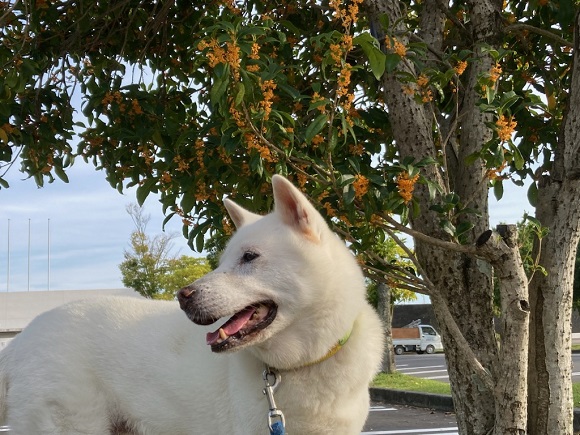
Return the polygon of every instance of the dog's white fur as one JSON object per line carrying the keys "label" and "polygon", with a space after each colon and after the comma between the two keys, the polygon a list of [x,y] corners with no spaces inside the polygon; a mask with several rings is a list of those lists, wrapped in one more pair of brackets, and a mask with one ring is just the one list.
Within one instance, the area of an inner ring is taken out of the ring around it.
{"label": "dog's white fur", "polygon": [[[262,392],[264,363],[280,370],[282,380],[275,394],[276,403],[285,415],[288,435],[326,434],[349,435],[360,433],[369,410],[368,384],[379,367],[383,347],[382,326],[375,312],[366,302],[362,274],[353,256],[302,194],[283,177],[273,176],[275,211],[262,218],[226,199],[226,207],[238,229],[222,256],[219,268],[191,285],[200,296],[198,309],[214,317],[228,316],[256,302],[273,299],[278,306],[277,316],[271,324],[237,352],[213,353],[205,343],[207,328],[193,324],[179,308],[178,303],[112,297],[68,304],[39,316],[0,353],[0,422],[4,413],[12,435],[62,435],[83,434],[98,435],[126,432],[142,435],[179,434],[219,435],[223,434],[256,435],[268,433],[266,419],[269,405]],[[352,328],[351,337],[339,352],[323,361],[308,366],[322,357]],[[247,250],[260,255],[247,264],[240,260]]]}

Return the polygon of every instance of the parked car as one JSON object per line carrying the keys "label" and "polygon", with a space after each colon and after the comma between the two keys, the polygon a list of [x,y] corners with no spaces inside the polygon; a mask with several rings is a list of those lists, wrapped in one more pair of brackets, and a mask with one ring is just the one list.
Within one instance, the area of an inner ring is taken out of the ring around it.
{"label": "parked car", "polygon": [[392,328],[392,335],[394,350],[397,355],[401,355],[405,352],[414,352],[431,354],[439,350],[443,350],[443,347],[440,334],[430,325],[419,325],[415,327]]}

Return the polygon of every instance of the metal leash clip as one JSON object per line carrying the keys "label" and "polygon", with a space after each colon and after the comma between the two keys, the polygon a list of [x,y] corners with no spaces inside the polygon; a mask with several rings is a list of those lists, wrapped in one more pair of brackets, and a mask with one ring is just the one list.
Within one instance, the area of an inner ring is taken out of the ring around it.
{"label": "metal leash clip", "polygon": [[[281,375],[276,371],[267,367],[266,368],[263,373],[263,379],[265,383],[265,387],[262,394],[266,395],[269,404],[268,421],[268,425],[271,435],[285,435],[285,420],[282,410],[277,409],[274,397],[274,393],[281,381]],[[269,382],[272,378],[273,383]]]}

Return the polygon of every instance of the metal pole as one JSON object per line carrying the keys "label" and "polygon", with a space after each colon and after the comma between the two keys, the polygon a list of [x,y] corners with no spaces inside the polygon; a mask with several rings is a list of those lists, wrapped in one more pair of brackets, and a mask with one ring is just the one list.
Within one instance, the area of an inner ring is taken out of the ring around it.
{"label": "metal pole", "polygon": [[50,247],[50,218],[48,218],[48,222],[47,235],[48,233],[47,240],[48,258],[47,273],[47,291],[50,291],[50,254],[51,256]]}
{"label": "metal pole", "polygon": [[10,283],[10,219],[8,219],[7,234],[7,281],[6,288],[7,292],[9,291]]}
{"label": "metal pole", "polygon": [[29,217],[28,228],[28,243],[27,264],[27,291],[30,291],[30,263],[31,243],[31,220]]}

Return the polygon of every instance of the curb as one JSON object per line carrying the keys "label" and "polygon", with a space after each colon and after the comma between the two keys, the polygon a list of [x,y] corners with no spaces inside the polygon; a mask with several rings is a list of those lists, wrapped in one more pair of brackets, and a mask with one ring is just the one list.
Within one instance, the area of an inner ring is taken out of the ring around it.
{"label": "curb", "polygon": [[437,394],[398,390],[382,388],[370,387],[370,396],[371,400],[381,402],[419,407],[424,408],[434,409],[447,412],[454,412],[454,407],[452,397],[449,395],[441,395]]}
{"label": "curb", "polygon": [[[453,398],[449,395],[443,395],[410,391],[397,390],[382,388],[372,387],[369,389],[371,401],[373,401],[410,406],[433,409],[446,412],[454,412]],[[580,408],[574,408],[573,423],[573,431],[580,431]]]}

